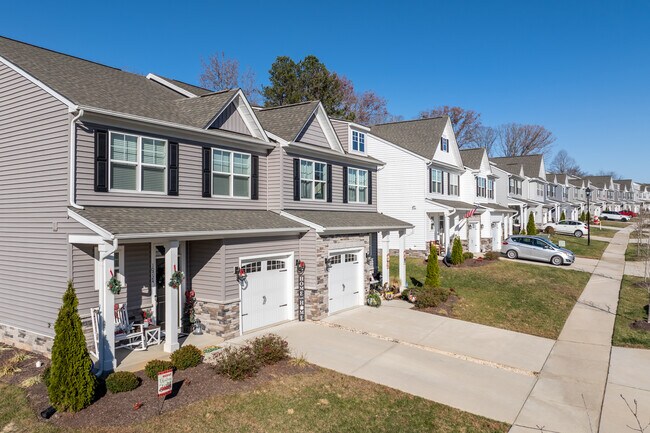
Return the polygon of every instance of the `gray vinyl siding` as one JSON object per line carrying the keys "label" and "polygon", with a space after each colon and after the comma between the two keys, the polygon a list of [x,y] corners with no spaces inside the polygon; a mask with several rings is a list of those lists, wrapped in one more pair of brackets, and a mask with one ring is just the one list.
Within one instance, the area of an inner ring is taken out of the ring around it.
{"label": "gray vinyl siding", "polygon": [[189,268],[189,277],[191,289],[195,291],[197,300],[208,301],[224,301],[224,250],[221,240],[202,240],[188,242]]}
{"label": "gray vinyl siding", "polygon": [[227,130],[229,131],[247,135],[251,135],[249,130],[240,114],[237,110],[235,104],[231,103],[219,116],[212,125],[211,128]]}
{"label": "gray vinyl siding", "polygon": [[336,134],[344,149],[349,153],[349,128],[348,124],[343,122],[333,121],[332,124]]}
{"label": "gray vinyl siding", "polygon": [[[94,129],[80,125],[76,128],[78,132],[77,147],[77,192],[78,202],[83,205],[108,206],[178,207],[183,208],[193,207],[227,209],[267,209],[267,173],[266,152],[259,153],[259,199],[255,200],[235,198],[202,197],[202,143],[179,142],[179,196],[171,196],[161,194],[120,192],[110,191],[106,193],[99,193],[94,191]],[[152,136],[144,131],[125,131],[131,133]],[[173,141],[179,141],[171,137],[160,137]],[[238,150],[225,147],[219,147],[228,150]]]}
{"label": "gray vinyl siding", "polygon": [[144,244],[127,244],[124,248],[124,274],[126,289],[126,297],[127,307],[130,313],[136,317],[140,318],[139,312],[144,308],[148,308],[152,306],[151,274],[151,245],[148,243]]}
{"label": "gray vinyl siding", "polygon": [[12,283],[0,286],[0,323],[48,336],[54,336],[53,326],[67,282],[72,273],[68,258],[72,253],[66,237],[77,228],[77,224],[67,218],[68,153],[69,113],[65,105],[5,65],[0,64],[0,237],[2,244],[0,251],[0,274]]}
{"label": "gray vinyl siding", "polygon": [[305,233],[300,240],[300,244],[299,257],[297,258],[305,262],[305,288],[310,289],[315,289],[317,284],[316,277],[316,273],[318,258],[318,253],[317,244],[319,236],[314,229],[310,229],[309,232]]}
{"label": "gray vinyl siding", "polygon": [[269,210],[281,210],[283,205],[282,188],[284,184],[283,181],[283,176],[288,176],[292,177],[292,171],[288,173],[283,173],[283,158],[286,158],[283,149],[279,146],[271,151],[267,159],[268,185],[268,195],[267,197]]}
{"label": "gray vinyl siding", "polygon": [[[343,166],[339,163],[328,161],[325,159],[316,159],[316,160],[332,164],[332,202],[309,200],[294,201],[293,190],[293,159],[301,157],[297,155],[284,154],[282,160],[283,169],[282,186],[282,190],[283,208],[288,210],[293,209],[323,209],[339,211],[376,211],[377,207],[377,174],[375,170],[370,170],[372,177],[372,204],[350,203],[343,203]],[[349,165],[349,167],[354,167],[354,165]]]}
{"label": "gray vinyl siding", "polygon": [[330,146],[318,120],[313,115],[312,117],[298,137],[296,141],[301,143],[310,144],[326,148],[330,148]]}

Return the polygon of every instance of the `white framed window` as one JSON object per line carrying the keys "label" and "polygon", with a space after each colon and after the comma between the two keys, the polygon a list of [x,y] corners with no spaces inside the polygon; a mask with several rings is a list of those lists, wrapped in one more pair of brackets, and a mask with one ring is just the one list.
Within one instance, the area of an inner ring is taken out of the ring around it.
{"label": "white framed window", "polygon": [[368,203],[368,171],[354,168],[348,168],[348,202],[355,203]]}
{"label": "white framed window", "polygon": [[451,174],[449,176],[449,183],[448,194],[451,195],[458,196],[459,194],[459,175]]}
{"label": "white framed window", "polygon": [[243,266],[242,267],[246,273],[247,274],[248,274],[256,272],[260,272],[262,268],[261,265],[261,261],[255,261],[257,262],[252,262],[247,264]]}
{"label": "white framed window", "polygon": [[538,183],[537,186],[537,196],[542,197],[544,196],[544,185]]}
{"label": "white framed window", "polygon": [[494,180],[492,179],[488,179],[487,182],[487,194],[488,198],[493,199],[494,199]]}
{"label": "white framed window", "polygon": [[335,255],[330,257],[330,264],[340,264],[341,262],[341,255],[339,254],[340,255]]}
{"label": "white framed window", "polygon": [[365,153],[365,133],[353,130],[352,133],[352,150],[356,152]]}
{"label": "white framed window", "polygon": [[251,180],[251,155],[249,154],[222,150],[212,148],[212,195],[215,196],[250,198]]}
{"label": "white framed window", "polygon": [[124,286],[126,282],[125,279],[125,270],[124,272],[125,266],[124,261],[125,257],[124,252],[124,246],[120,246],[113,254],[114,258],[113,274],[122,284]]}
{"label": "white framed window", "polygon": [[167,181],[167,141],[158,139],[110,131],[110,167],[109,174],[111,190],[139,192],[166,193]]}
{"label": "white framed window", "polygon": [[310,200],[326,200],[327,174],[327,164],[322,162],[300,159],[300,198]]}
{"label": "white framed window", "polygon": [[476,180],[476,195],[479,197],[486,197],[486,182],[487,184],[486,178],[481,177],[477,177]]}
{"label": "white framed window", "polygon": [[286,264],[284,260],[268,260],[267,263],[267,271],[274,270],[281,270],[286,268]]}
{"label": "white framed window", "polygon": [[431,192],[436,193],[443,194],[443,172],[440,170],[432,168],[431,171]]}
{"label": "white framed window", "polygon": [[345,256],[345,262],[353,262],[357,260],[357,255],[352,253],[346,253]]}
{"label": "white framed window", "polygon": [[442,139],[441,137],[441,150],[445,152],[449,152],[449,141],[448,139],[443,137]]}

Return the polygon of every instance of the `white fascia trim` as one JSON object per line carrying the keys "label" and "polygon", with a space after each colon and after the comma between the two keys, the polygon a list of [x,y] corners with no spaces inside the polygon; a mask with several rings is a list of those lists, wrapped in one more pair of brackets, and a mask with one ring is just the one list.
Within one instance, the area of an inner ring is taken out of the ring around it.
{"label": "white fascia trim", "polygon": [[299,136],[302,134],[310,120],[315,117],[319,124],[330,146],[331,150],[339,152],[345,154],[343,147],[339,140],[337,135],[325,110],[321,102],[319,102],[305,123],[292,141],[296,142]]}
{"label": "white fascia trim", "polygon": [[271,139],[277,142],[282,146],[287,146],[289,143],[290,142],[268,131],[265,131],[266,135]]}
{"label": "white fascia trim", "polygon": [[115,238],[120,240],[139,239],[185,238],[201,237],[216,238],[235,237],[251,235],[265,236],[277,234],[298,233],[307,232],[308,228],[295,227],[297,228],[254,229],[230,230],[208,231],[179,232],[149,233],[126,234],[122,235],[116,235]]}
{"label": "white fascia trim", "polygon": [[243,143],[270,149],[275,146],[271,143],[266,142],[253,138],[248,138],[240,134],[230,133],[215,129],[208,131],[204,129],[179,124],[140,116],[117,112],[89,106],[82,106],[81,108],[86,112],[139,122],[161,126],[200,134],[205,137],[209,137],[216,139],[230,140],[227,144],[238,145]]}
{"label": "white fascia trim", "polygon": [[373,157],[370,157],[347,153],[340,153],[334,150],[305,144],[298,142],[292,142],[288,144],[289,152],[303,153],[308,156],[315,158],[328,158],[334,161],[345,163],[349,163],[354,162],[363,167],[379,167],[387,165],[382,161],[380,161]]}
{"label": "white fascia trim", "polygon": [[348,126],[352,126],[365,132],[370,132],[372,128],[351,121],[347,121],[339,119],[331,118],[332,117],[329,118],[331,122],[335,122],[347,124]]}
{"label": "white fascia trim", "polygon": [[289,213],[285,211],[280,211],[279,215],[311,228],[315,230],[316,232],[321,233],[325,231],[325,227],[319,225],[312,222],[296,216]]}
{"label": "white fascia trim", "polygon": [[[460,173],[464,173],[466,171],[465,167],[461,168],[455,165],[449,164],[448,163],[436,160],[432,160],[428,162],[428,167],[435,166],[450,170]],[[477,170],[473,172],[479,172],[479,170]]]}
{"label": "white fascia trim", "polygon": [[114,235],[99,226],[75,212],[72,209],[68,209],[68,216],[81,224],[92,231],[96,233],[104,240],[114,240]]}
{"label": "white fascia trim", "polygon": [[87,244],[98,245],[104,242],[104,238],[100,236],[88,235],[76,235],[70,234],[72,235],[68,235],[68,243],[73,244]]}
{"label": "white fascia trim", "polygon": [[194,98],[199,96],[192,93],[178,86],[163,78],[152,73],[146,74],[146,78],[150,80],[158,83],[180,94],[189,98]]}
{"label": "white fascia trim", "polygon": [[328,228],[322,233],[326,235],[339,234],[364,233],[370,233],[386,231],[395,231],[411,229],[415,227],[411,225],[412,226],[375,226],[353,227],[334,227]]}
{"label": "white fascia trim", "polygon": [[[249,129],[254,129],[250,126],[252,126],[256,129],[261,136],[257,137],[262,139],[267,142],[270,141],[264,129],[259,121],[246,97],[240,88],[237,94],[239,97],[239,101],[243,103],[248,113],[249,118],[253,121],[254,125],[249,125]],[[238,104],[237,108],[246,122],[246,117],[241,111],[241,106],[242,105]]]}
{"label": "white fascia trim", "polygon": [[77,105],[42,82],[26,72],[6,59],[0,55],[0,63],[5,65],[37,86],[67,106],[69,112],[73,112],[77,111],[78,107]]}

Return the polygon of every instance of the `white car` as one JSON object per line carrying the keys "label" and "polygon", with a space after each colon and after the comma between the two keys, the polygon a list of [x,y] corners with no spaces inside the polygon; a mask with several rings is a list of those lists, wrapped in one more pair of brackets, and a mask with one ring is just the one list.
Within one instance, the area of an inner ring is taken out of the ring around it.
{"label": "white car", "polygon": [[610,220],[626,222],[629,221],[630,217],[626,215],[623,215],[618,212],[612,211],[602,211],[600,215],[600,219],[605,220]]}
{"label": "white car", "polygon": [[547,223],[545,227],[550,227],[554,229],[556,233],[567,234],[572,235],[579,238],[588,233],[588,229],[587,224],[580,221],[570,220],[564,220],[557,223]]}

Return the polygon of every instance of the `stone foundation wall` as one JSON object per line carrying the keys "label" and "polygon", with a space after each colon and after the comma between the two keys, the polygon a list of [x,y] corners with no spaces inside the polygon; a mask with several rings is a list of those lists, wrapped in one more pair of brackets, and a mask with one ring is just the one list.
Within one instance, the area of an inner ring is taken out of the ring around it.
{"label": "stone foundation wall", "polygon": [[202,323],[204,332],[210,334],[219,336],[225,339],[233,338],[239,335],[239,318],[240,306],[239,302],[227,304],[220,304],[197,300],[195,307],[195,315]]}
{"label": "stone foundation wall", "polygon": [[49,357],[51,353],[53,342],[53,338],[35,334],[31,332],[7,325],[0,324],[0,342],[26,350],[41,353]]}

